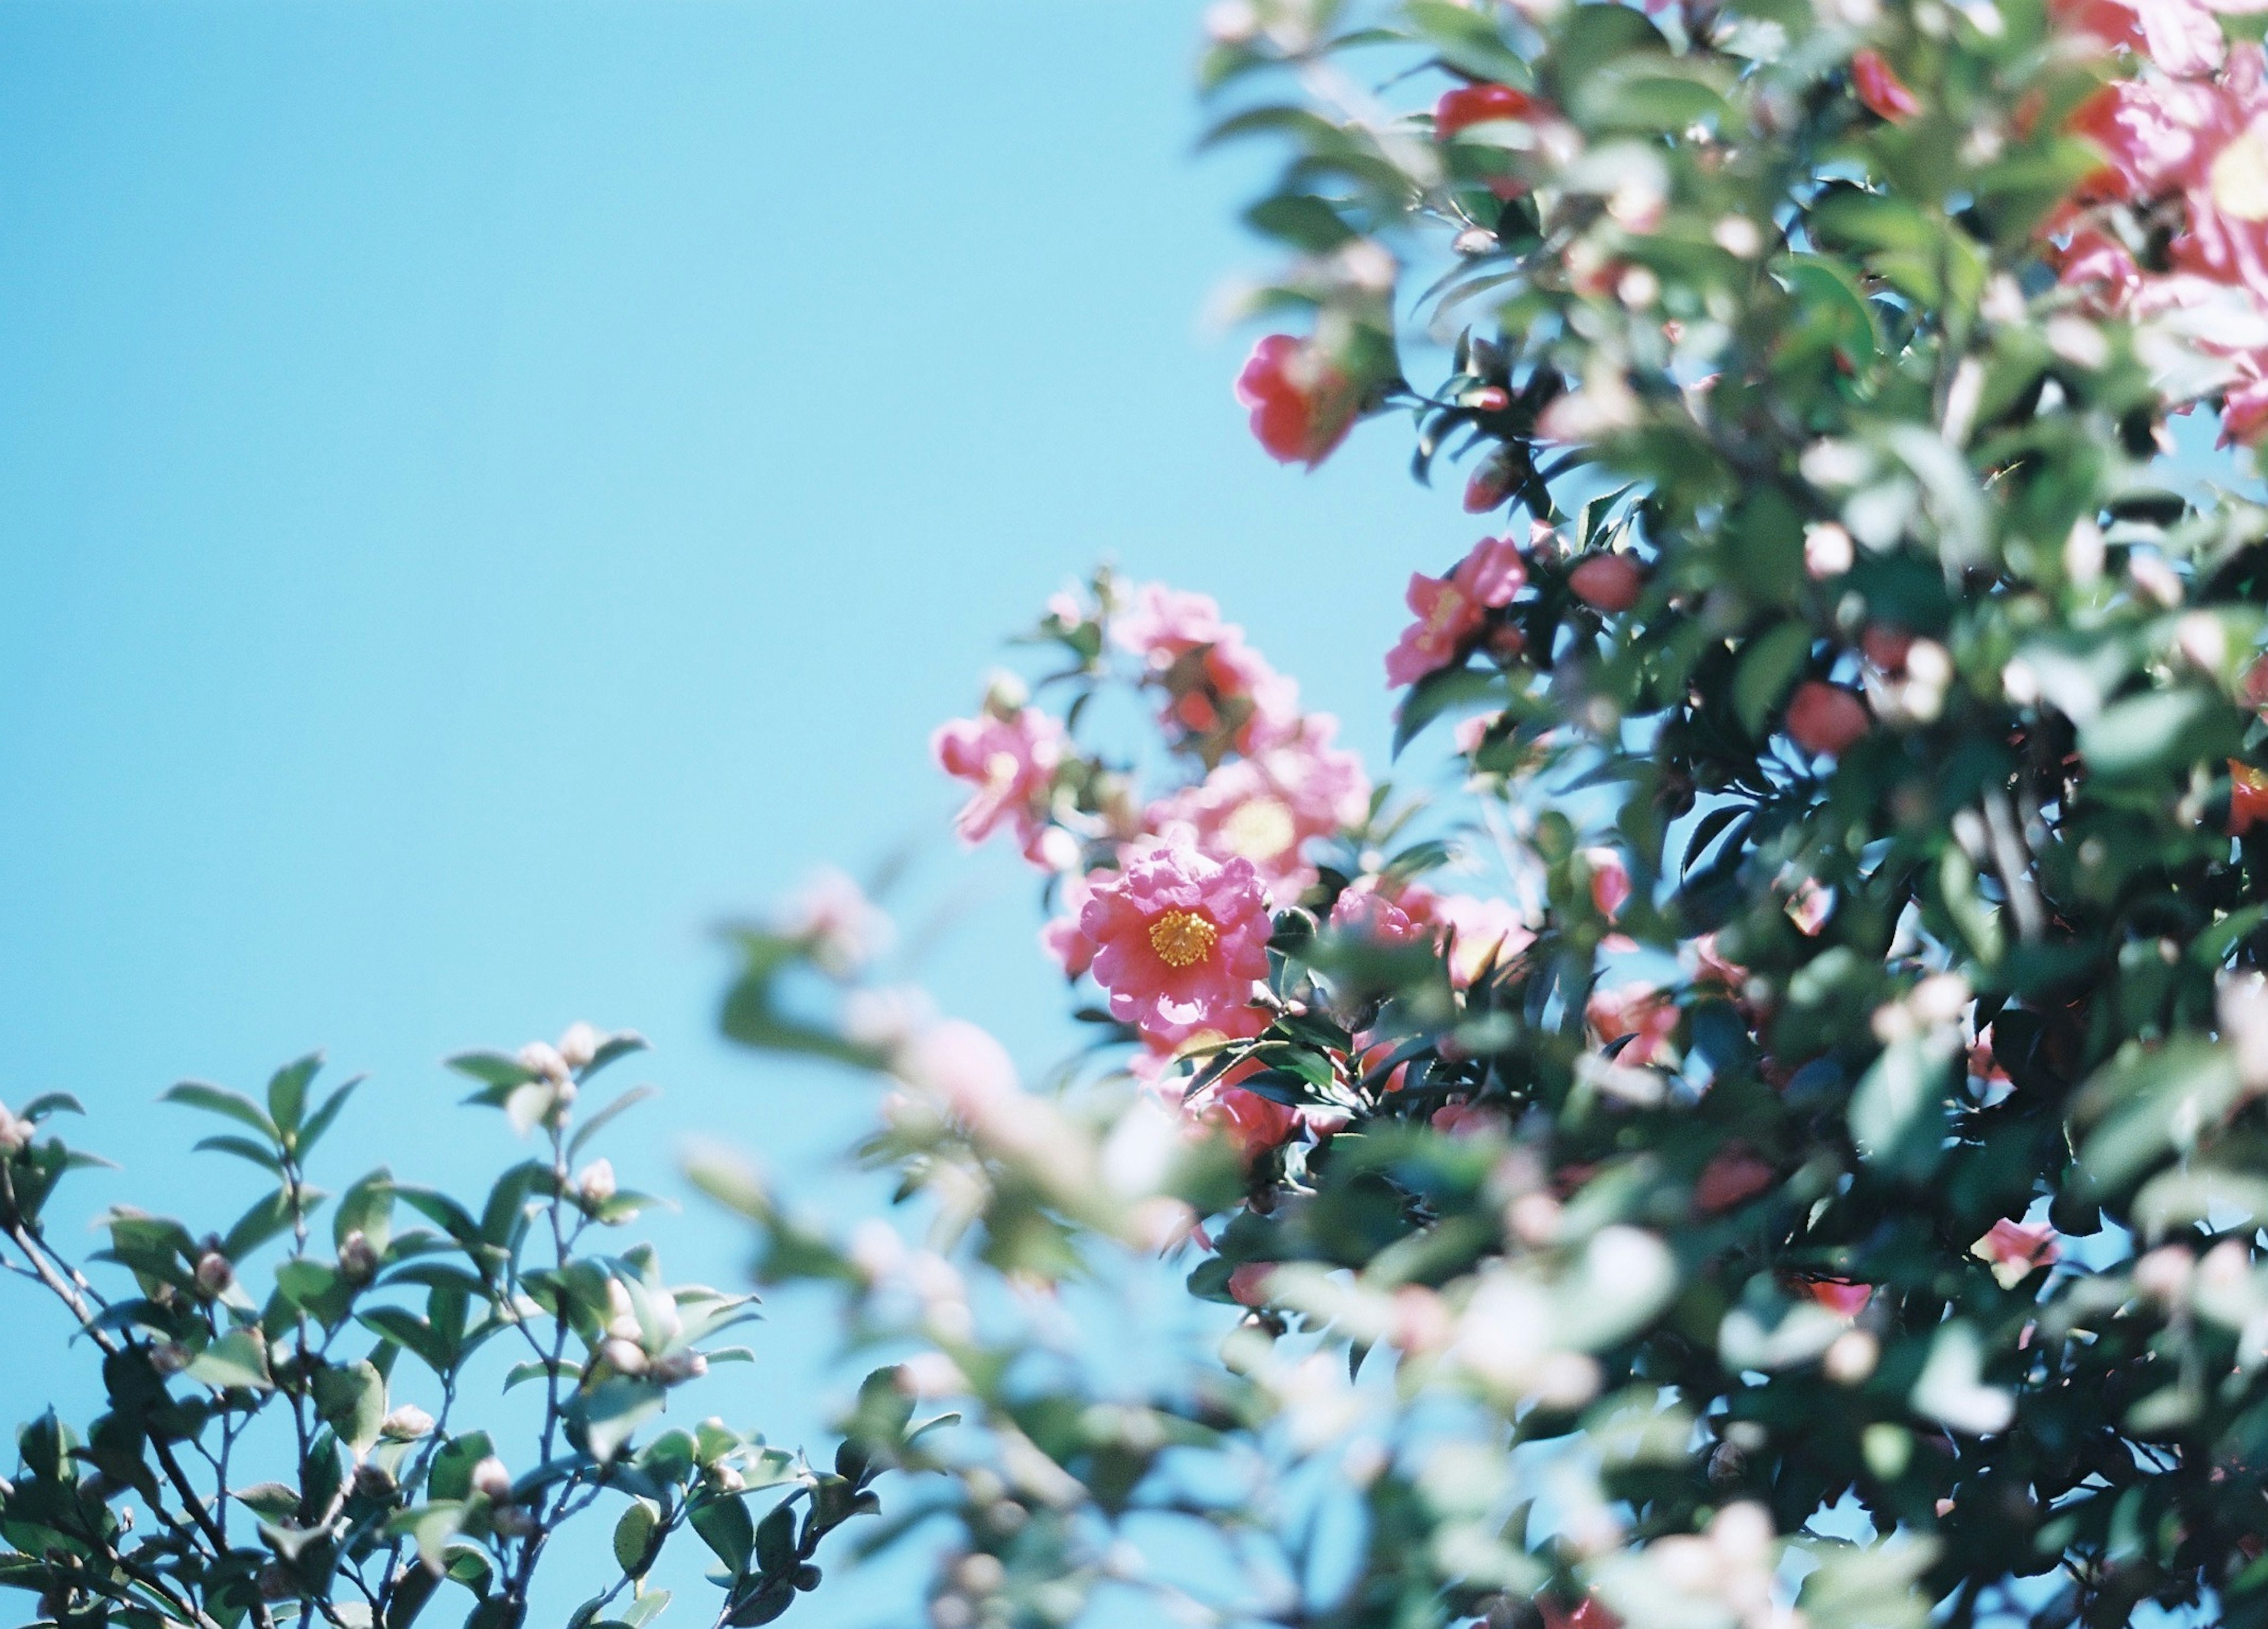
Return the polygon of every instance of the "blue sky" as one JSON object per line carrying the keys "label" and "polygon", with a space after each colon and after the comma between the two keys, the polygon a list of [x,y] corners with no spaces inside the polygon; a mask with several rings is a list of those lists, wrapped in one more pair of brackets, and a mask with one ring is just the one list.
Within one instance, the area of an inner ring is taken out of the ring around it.
{"label": "blue sky", "polygon": [[[1201,320],[1214,288],[1264,253],[1234,225],[1252,161],[1193,156],[1195,5],[1157,0],[957,0],[954,4],[423,0],[302,4],[20,0],[0,12],[0,1101],[68,1088],[93,1111],[84,1137],[128,1169],[80,1183],[58,1230],[127,1193],[220,1224],[253,1196],[227,1162],[181,1152],[202,1129],[152,1097],[185,1074],[248,1087],[311,1045],[375,1078],[338,1137],[338,1155],[446,1183],[518,1158],[501,1127],[456,1109],[442,1053],[553,1034],[575,1017],[644,1028],[659,1050],[636,1071],[667,1090],[615,1143],[625,1180],[668,1190],[686,1139],[720,1136],[813,1195],[870,1102],[861,1083],[737,1056],[712,1034],[725,968],[710,925],[777,896],[821,861],[859,868],[917,839],[922,887],[957,923],[929,972],[943,999],[1044,1063],[1063,1040],[1060,991],[1034,946],[1030,884],[1005,857],[964,859],[939,834],[954,799],[924,758],[932,725],[973,703],[1001,638],[1097,557],[1209,591],[1373,754],[1387,736],[1381,669],[1408,571],[1452,561],[1475,535],[1451,496],[1409,486],[1397,429],[1373,427],[1311,477],[1265,460],[1228,394],[1243,343]],[[813,1435],[831,1389],[821,1334],[787,1319],[761,1333],[770,1367],[751,1393],[776,1440]],[[659,1231],[684,1272],[729,1279],[742,1242],[696,1205]],[[0,1368],[0,1415],[88,1394],[30,1352]],[[0,1318],[22,1330],[26,1292],[0,1283]]]}

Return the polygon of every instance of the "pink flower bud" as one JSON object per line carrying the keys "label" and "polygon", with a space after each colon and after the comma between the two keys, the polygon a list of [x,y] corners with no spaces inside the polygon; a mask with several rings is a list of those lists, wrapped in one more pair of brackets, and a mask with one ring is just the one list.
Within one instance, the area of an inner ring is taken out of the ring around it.
{"label": "pink flower bud", "polygon": [[1577,564],[1568,575],[1569,589],[1581,601],[1603,613],[1615,614],[1628,610],[1638,599],[1644,579],[1640,567],[1625,555],[1606,553],[1590,556]]}
{"label": "pink flower bud", "polygon": [[488,1456],[476,1463],[471,1474],[471,1485],[475,1492],[497,1503],[511,1500],[512,1487],[512,1479],[508,1469],[501,1459],[494,1456]]}

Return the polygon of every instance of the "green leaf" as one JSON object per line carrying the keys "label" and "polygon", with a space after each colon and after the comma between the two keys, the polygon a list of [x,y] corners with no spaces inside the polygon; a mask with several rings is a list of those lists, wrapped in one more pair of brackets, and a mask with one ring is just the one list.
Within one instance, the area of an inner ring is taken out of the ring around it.
{"label": "green leaf", "polygon": [[1887,1047],[1862,1079],[1851,1101],[1849,1119],[1852,1138],[1867,1163],[1915,1178],[1926,1177],[1941,1158],[1948,1109],[1948,1059],[1943,1049],[1924,1035],[1902,1037]]}
{"label": "green leaf", "polygon": [[509,1087],[521,1085],[538,1079],[539,1075],[512,1055],[491,1050],[477,1050],[454,1054],[444,1059],[445,1066],[490,1086]]}
{"label": "green leaf", "polygon": [[160,1102],[176,1102],[234,1119],[260,1132],[272,1143],[278,1140],[278,1130],[266,1113],[246,1096],[219,1087],[198,1081],[187,1081],[176,1084],[161,1095]]}
{"label": "green leaf", "polygon": [[790,1573],[797,1559],[794,1506],[791,1500],[781,1504],[770,1512],[756,1529],[755,1542],[756,1560],[766,1576],[778,1578]]}
{"label": "green leaf", "polygon": [[1358,235],[1327,201],[1311,195],[1285,194],[1266,198],[1246,210],[1246,222],[1256,232],[1314,253],[1328,252]]}
{"label": "green leaf", "polygon": [[696,1532],[717,1557],[736,1577],[746,1574],[756,1542],[755,1525],[742,1499],[733,1496],[703,1500],[691,1507],[690,1521]]}
{"label": "green leaf", "polygon": [[[220,1252],[232,1262],[241,1262],[255,1249],[292,1227],[293,1211],[289,1190],[279,1188],[255,1202],[231,1228],[224,1239]],[[312,1200],[311,1191],[302,1190],[302,1199]]]}
{"label": "green leaf", "polygon": [[327,1097],[298,1133],[295,1145],[296,1151],[303,1157],[313,1149],[334,1123],[353,1093],[365,1077],[357,1076],[342,1083]]}
{"label": "green leaf", "polygon": [[638,1425],[659,1412],[666,1399],[661,1387],[648,1382],[619,1377],[604,1382],[581,1403],[587,1451],[602,1463],[612,1460],[627,1442]]}
{"label": "green leaf", "polygon": [[2232,754],[2241,743],[2242,722],[2235,709],[2220,697],[2198,687],[2152,691],[2117,700],[2081,726],[2077,736],[2080,752],[2093,772],[2109,780],[2129,781],[2169,775],[2205,760]]}
{"label": "green leaf", "polygon": [[269,1116],[281,1133],[288,1139],[298,1131],[305,1108],[307,1087],[322,1066],[324,1057],[320,1050],[310,1053],[276,1071],[269,1082],[267,1095]]}
{"label": "green leaf", "polygon": [[387,1394],[386,1382],[372,1365],[364,1360],[343,1367],[325,1368],[317,1374],[313,1386],[319,1414],[357,1455],[368,1450],[379,1439],[380,1425],[387,1413]]}
{"label": "green leaf", "polygon": [[270,1389],[263,1345],[252,1330],[238,1330],[225,1333],[193,1358],[182,1372],[192,1381],[217,1388]]}
{"label": "green leaf", "polygon": [[614,1555],[623,1574],[635,1579],[643,1577],[655,1559],[654,1537],[660,1525],[659,1507],[648,1500],[636,1499],[625,1508],[615,1529],[612,1541]]}
{"label": "green leaf", "polygon": [[570,1140],[568,1150],[571,1159],[577,1155],[599,1131],[633,1106],[659,1095],[659,1087],[643,1084],[629,1088],[583,1123]]}
{"label": "green leaf", "polygon": [[334,1213],[333,1231],[335,1246],[343,1248],[351,1235],[359,1232],[372,1250],[383,1256],[391,1241],[391,1218],[394,1194],[389,1168],[382,1166],[354,1183],[342,1196]]}
{"label": "green leaf", "polygon": [[193,1151],[223,1152],[246,1161],[274,1175],[282,1175],[282,1162],[273,1149],[245,1138],[231,1133],[204,1138],[195,1144]]}
{"label": "green leaf", "polygon": [[1810,658],[1813,638],[1811,628],[1799,620],[1783,621],[1745,645],[1732,684],[1734,711],[1742,724],[1751,736],[1762,740],[1766,721]]}

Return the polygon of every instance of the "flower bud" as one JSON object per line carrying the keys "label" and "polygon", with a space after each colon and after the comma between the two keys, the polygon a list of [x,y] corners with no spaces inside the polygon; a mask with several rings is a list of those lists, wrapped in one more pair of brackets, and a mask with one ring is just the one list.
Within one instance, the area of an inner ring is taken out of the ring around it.
{"label": "flower bud", "polygon": [[536,1076],[561,1082],[566,1081],[571,1072],[567,1063],[559,1050],[549,1043],[541,1041],[529,1043],[520,1049],[517,1058],[520,1065]]}
{"label": "flower bud", "polygon": [[635,1342],[615,1336],[601,1343],[599,1351],[600,1358],[621,1375],[634,1376],[644,1374],[648,1367],[649,1360],[644,1349]]}
{"label": "flower bud", "polygon": [[379,1254],[362,1230],[357,1229],[350,1232],[339,1244],[338,1266],[341,1275],[351,1284],[367,1283],[375,1274],[379,1264]]}
{"label": "flower bud", "polygon": [[366,1462],[355,1467],[351,1480],[351,1491],[355,1496],[372,1500],[389,1500],[398,1490],[398,1483],[389,1472],[374,1463]]}
{"label": "flower bud", "polygon": [[490,1455],[477,1463],[471,1474],[471,1484],[475,1492],[499,1504],[510,1500],[512,1490],[512,1479],[508,1469],[499,1457]]}
{"label": "flower bud", "polygon": [[609,1160],[600,1157],[586,1165],[575,1179],[578,1201],[584,1209],[595,1212],[614,1198],[617,1191],[616,1176]]}
{"label": "flower bud", "polygon": [[556,1044],[556,1051],[568,1068],[578,1072],[588,1067],[594,1058],[600,1038],[594,1027],[578,1020],[566,1029]]}
{"label": "flower bud", "polygon": [[234,1282],[233,1267],[225,1256],[214,1249],[207,1249],[196,1261],[194,1272],[195,1282],[200,1291],[208,1297],[217,1296],[226,1291]]}
{"label": "flower bud", "polygon": [[28,1145],[35,1131],[34,1126],[28,1121],[15,1117],[4,1105],[0,1105],[0,1158],[12,1155]]}
{"label": "flower bud", "polygon": [[653,1362],[651,1370],[652,1378],[663,1386],[675,1385],[706,1375],[709,1361],[703,1353],[693,1351],[678,1351],[667,1353]]}
{"label": "flower bud", "polygon": [[182,1371],[189,1363],[192,1355],[185,1346],[173,1341],[161,1341],[152,1344],[149,1353],[149,1360],[153,1370],[161,1376],[170,1376]]}
{"label": "flower bud", "polygon": [[380,1426],[380,1436],[391,1441],[408,1441],[422,1439],[433,1430],[436,1423],[433,1417],[424,1410],[414,1404],[404,1404],[395,1408],[386,1416]]}

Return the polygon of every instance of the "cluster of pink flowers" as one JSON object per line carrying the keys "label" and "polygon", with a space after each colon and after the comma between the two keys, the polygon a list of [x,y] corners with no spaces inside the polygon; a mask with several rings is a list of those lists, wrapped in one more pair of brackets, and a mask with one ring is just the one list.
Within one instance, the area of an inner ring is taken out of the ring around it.
{"label": "cluster of pink flowers", "polygon": [[[2061,9],[2066,27],[2145,58],[2143,71],[2107,86],[2075,115],[2074,129],[2102,148],[2108,165],[2082,187],[2058,224],[2060,273],[2066,283],[2091,288],[2107,314],[2167,322],[2223,364],[2223,441],[2253,441],[2268,430],[2268,131],[2255,123],[2268,109],[2268,67],[2258,45],[2229,46],[2215,12],[2257,9],[2251,0],[2211,5],[2200,0],[2068,0]],[[2179,203],[2182,221],[2165,249],[2165,265],[2146,265],[2095,211],[2106,204],[2146,210],[2169,201]]]}

